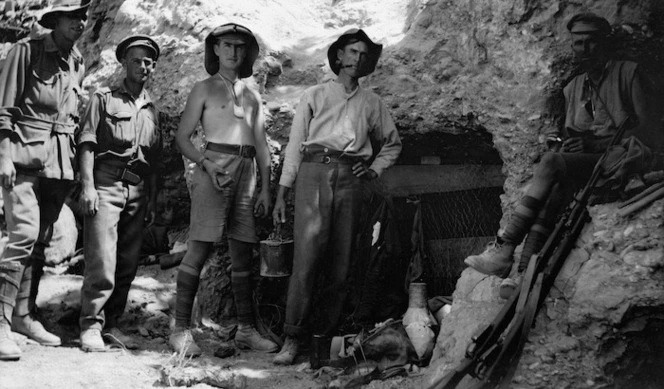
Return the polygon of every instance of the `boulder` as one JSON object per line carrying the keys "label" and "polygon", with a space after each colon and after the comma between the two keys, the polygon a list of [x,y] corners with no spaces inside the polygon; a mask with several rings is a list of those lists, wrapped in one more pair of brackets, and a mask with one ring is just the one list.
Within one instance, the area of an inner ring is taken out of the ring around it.
{"label": "boulder", "polygon": [[[655,388],[664,378],[663,370],[655,368],[664,361],[664,355],[658,346],[664,339],[664,226],[664,200],[659,200],[634,216],[625,218],[618,216],[616,203],[590,207],[592,222],[586,225],[574,249],[567,259],[551,291],[537,317],[519,364],[513,384],[520,388],[549,387],[600,387],[633,388]],[[472,336],[481,331],[493,318],[504,302],[496,297],[500,278],[485,276],[468,267],[458,281],[451,313],[443,320],[431,364],[430,377],[432,381],[446,373],[462,359]]]}

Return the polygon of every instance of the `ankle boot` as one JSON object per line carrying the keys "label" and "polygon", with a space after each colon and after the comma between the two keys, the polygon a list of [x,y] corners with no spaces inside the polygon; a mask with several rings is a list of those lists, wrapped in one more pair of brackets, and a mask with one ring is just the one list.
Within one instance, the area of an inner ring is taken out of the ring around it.
{"label": "ankle boot", "polygon": [[8,323],[0,323],[0,360],[19,360],[21,355],[21,351],[19,347],[13,339],[12,340],[10,326]]}
{"label": "ankle boot", "polygon": [[504,278],[508,276],[513,263],[513,254],[515,249],[515,245],[506,242],[504,243],[498,243],[496,240],[487,245],[487,247],[483,253],[476,255],[471,255],[464,260],[465,264],[484,274],[497,276]]}
{"label": "ankle boot", "polygon": [[11,333],[10,322],[14,309],[23,270],[23,266],[20,263],[10,262],[8,263],[0,264],[0,360],[18,360],[21,354],[21,350],[13,339]]}
{"label": "ankle boot", "polygon": [[11,329],[16,332],[24,335],[44,346],[61,346],[61,339],[57,336],[47,331],[39,321],[34,318],[32,314],[29,314],[24,316],[14,316],[12,320]]}

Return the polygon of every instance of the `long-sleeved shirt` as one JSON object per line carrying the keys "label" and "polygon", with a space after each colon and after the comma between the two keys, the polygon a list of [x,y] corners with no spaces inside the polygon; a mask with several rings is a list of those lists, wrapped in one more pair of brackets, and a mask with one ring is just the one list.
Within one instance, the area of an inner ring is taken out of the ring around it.
{"label": "long-sleeved shirt", "polygon": [[0,131],[4,137],[16,130],[13,123],[18,119],[9,112],[13,107],[22,110],[23,117],[19,119],[29,126],[51,128],[55,139],[51,139],[51,149],[42,170],[33,174],[49,178],[66,179],[74,179],[73,161],[75,157],[74,132],[79,120],[78,111],[79,98],[84,71],[83,57],[74,45],[67,56],[63,58],[50,33],[39,37],[17,43],[9,52],[0,74]]}
{"label": "long-sleeved shirt", "polygon": [[305,91],[296,109],[286,150],[280,185],[292,188],[303,156],[303,151],[307,146],[316,145],[343,152],[346,156],[369,160],[374,154],[370,138],[375,139],[381,147],[369,168],[380,176],[385,169],[394,164],[401,151],[401,141],[393,121],[386,107],[375,93],[358,87],[352,93],[346,93],[344,86],[337,82],[329,82],[309,88]]}
{"label": "long-sleeved shirt", "polygon": [[77,137],[79,145],[89,142],[94,144],[95,158],[95,163],[112,162],[132,165],[132,171],[147,174],[160,167],[161,161],[162,142],[158,124],[158,112],[148,92],[144,89],[138,97],[134,98],[123,82],[112,88],[101,88],[95,92],[86,111],[82,127]]}
{"label": "long-sleeved shirt", "polygon": [[[657,118],[649,104],[653,97],[648,95],[648,84],[642,77],[635,62],[627,61],[618,61],[612,60],[607,62],[602,75],[598,84],[594,86],[586,73],[576,76],[564,89],[566,108],[565,128],[568,132],[572,131],[577,132],[581,137],[585,135],[601,141],[610,139],[621,124],[629,115],[634,119],[638,120],[638,125],[626,132],[624,138],[634,135],[647,145],[658,147],[662,133],[657,125]],[[592,152],[603,152],[606,145]]]}

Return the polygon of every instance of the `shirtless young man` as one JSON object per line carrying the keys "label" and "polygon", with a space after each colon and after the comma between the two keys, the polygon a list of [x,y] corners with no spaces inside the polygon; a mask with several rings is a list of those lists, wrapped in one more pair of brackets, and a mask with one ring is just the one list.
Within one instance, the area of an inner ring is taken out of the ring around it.
{"label": "shirtless young man", "polygon": [[[254,245],[257,241],[254,224],[254,216],[266,217],[270,207],[269,183],[270,173],[270,156],[265,133],[261,99],[258,93],[247,88],[240,79],[252,76],[252,66],[258,55],[258,44],[250,29],[230,22],[214,29],[205,39],[205,67],[210,77],[196,84],[191,91],[176,134],[176,143],[184,156],[197,163],[193,178],[191,219],[187,252],[179,268],[177,279],[176,318],[175,328],[169,340],[174,350],[189,356],[199,355],[201,351],[194,341],[188,329],[195,295],[198,288],[200,272],[213,247],[213,243],[221,239],[224,228],[228,227],[229,248],[232,264],[232,286],[237,310],[238,326],[235,341],[238,347],[267,352],[277,351],[278,345],[262,336],[256,330],[252,307],[251,266]],[[203,154],[189,140],[199,121],[204,129],[206,144]],[[257,161],[261,179],[261,190],[256,198],[256,165]]]}

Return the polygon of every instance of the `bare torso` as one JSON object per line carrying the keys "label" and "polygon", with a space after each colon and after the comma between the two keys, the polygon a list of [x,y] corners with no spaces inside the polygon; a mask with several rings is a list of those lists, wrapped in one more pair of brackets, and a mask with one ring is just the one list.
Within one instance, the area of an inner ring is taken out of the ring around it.
{"label": "bare torso", "polygon": [[[257,110],[261,108],[253,92],[248,89],[241,81],[237,81],[235,87],[237,95],[237,100],[232,95],[230,82],[224,80],[216,74],[204,81],[206,91],[204,105],[200,121],[204,129],[206,142],[246,145],[255,145],[253,128],[256,122]],[[236,100],[239,104],[234,104]]]}

